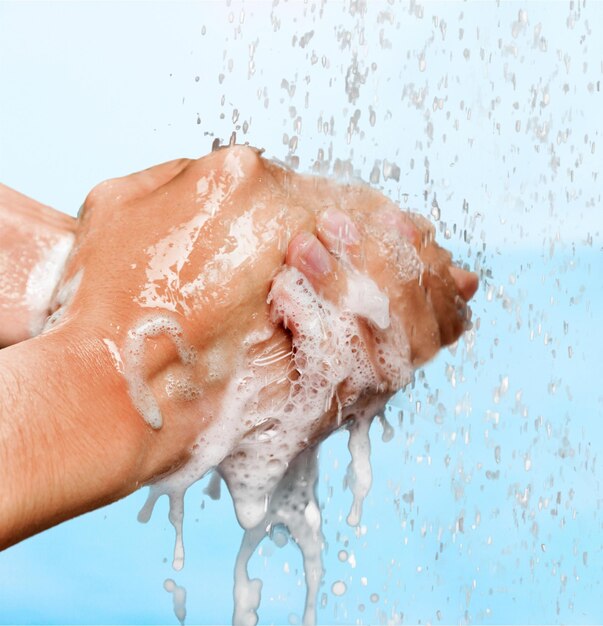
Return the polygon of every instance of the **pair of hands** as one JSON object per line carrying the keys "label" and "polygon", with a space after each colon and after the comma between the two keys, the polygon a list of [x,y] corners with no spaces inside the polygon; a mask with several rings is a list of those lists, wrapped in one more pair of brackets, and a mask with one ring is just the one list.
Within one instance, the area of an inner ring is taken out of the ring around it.
{"label": "pair of hands", "polygon": [[[321,179],[299,176],[265,160],[252,148],[234,145],[197,160],[180,159],[95,187],[84,202],[78,221],[53,222],[53,236],[74,238],[74,245],[49,308],[52,315],[39,341],[52,340],[53,351],[69,344],[79,354],[77,380],[95,380],[95,389],[103,389],[102,406],[111,408],[118,420],[120,456],[131,461],[116,465],[116,484],[128,485],[120,491],[103,494],[93,502],[112,499],[184,463],[202,432],[218,418],[233,371],[264,360],[261,402],[268,407],[285,400],[296,383],[295,338],[304,328],[302,308],[282,286],[285,268],[296,268],[320,298],[340,310],[356,312],[360,341],[371,362],[372,376],[340,381],[337,402],[349,406],[376,395],[390,395],[406,382],[402,373],[383,356],[383,345],[404,335],[399,357],[416,367],[459,337],[467,322],[466,302],[477,288],[477,277],[452,266],[450,256],[433,242],[433,228],[423,219],[403,213],[379,193],[363,186],[343,186]],[[142,384],[164,426],[153,431],[142,419],[141,403],[136,402],[136,386]],[[337,425],[332,416],[338,411],[334,400],[313,432],[314,440],[324,436]],[[171,328],[170,332],[140,332],[151,324]],[[71,485],[72,498],[90,485]],[[27,333],[13,324],[13,340]],[[92,390],[88,397],[91,406],[100,402]],[[140,335],[137,351],[127,347]]]}

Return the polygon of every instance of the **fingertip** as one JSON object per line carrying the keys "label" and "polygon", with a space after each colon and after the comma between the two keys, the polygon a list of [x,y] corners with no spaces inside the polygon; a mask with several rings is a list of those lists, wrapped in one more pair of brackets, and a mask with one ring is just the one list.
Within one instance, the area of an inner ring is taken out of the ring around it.
{"label": "fingertip", "polygon": [[479,280],[477,274],[462,269],[455,266],[450,266],[449,270],[460,295],[466,302],[470,300],[476,292],[479,284]]}
{"label": "fingertip", "polygon": [[349,215],[338,209],[334,208],[329,208],[322,212],[317,219],[317,226],[318,236],[331,253],[336,254],[342,254],[347,248],[357,245],[360,241],[360,234],[354,222]]}
{"label": "fingertip", "polygon": [[317,277],[323,277],[328,274],[333,270],[332,259],[329,253],[320,241],[313,234],[306,232],[302,232],[294,237],[289,244],[286,259],[287,264],[296,268],[310,278]]}
{"label": "fingertip", "polygon": [[289,245],[286,259],[286,263],[300,271],[308,280],[317,294],[333,302],[339,302],[347,289],[347,283],[345,272],[340,265],[339,261],[333,256],[329,252],[317,237],[310,233],[304,231],[292,239]]}

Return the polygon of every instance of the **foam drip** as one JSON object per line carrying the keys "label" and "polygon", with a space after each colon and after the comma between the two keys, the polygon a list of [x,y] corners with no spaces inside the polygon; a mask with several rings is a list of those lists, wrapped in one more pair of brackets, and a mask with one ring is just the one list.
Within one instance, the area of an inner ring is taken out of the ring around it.
{"label": "foam drip", "polygon": [[377,416],[382,428],[382,441],[386,443],[392,440],[394,436],[394,430],[392,426],[389,422],[384,415],[379,415]]}
{"label": "foam drip", "polygon": [[316,600],[323,573],[321,555],[324,542],[324,537],[321,530],[321,517],[315,493],[318,469],[317,449],[309,448],[300,453],[291,464],[276,488],[265,516],[253,528],[246,528],[235,566],[234,605],[233,624],[244,626],[255,626],[258,620],[257,611],[260,603],[262,582],[257,579],[249,579],[248,564],[254,551],[265,537],[281,527],[285,527],[302,552],[307,592],[303,621],[304,626],[314,624],[316,620]]}
{"label": "foam drip", "polygon": [[216,468],[235,446],[244,433],[243,407],[252,400],[253,391],[248,388],[246,377],[234,375],[225,393],[225,397],[233,400],[223,405],[219,418],[213,421],[198,439],[187,463],[168,475],[161,478],[151,485],[147,499],[138,516],[139,521],[146,523],[150,518],[157,499],[163,495],[168,495],[170,503],[169,519],[175,529],[176,539],[173,565],[175,569],[181,569],[184,564],[184,552],[182,538],[182,532],[184,508],[184,495],[189,486],[204,476],[212,469]]}
{"label": "foam drip", "polygon": [[212,473],[208,486],[204,489],[204,493],[210,497],[213,501],[219,500],[221,496],[221,478],[220,473],[216,471]]}
{"label": "foam drip", "polygon": [[346,481],[353,494],[353,503],[346,522],[351,526],[359,526],[361,518],[363,504],[372,484],[372,470],[370,460],[370,452],[371,448],[369,434],[372,418],[367,419],[355,419],[349,427],[349,436],[348,447],[351,456],[351,460],[347,470]]}
{"label": "foam drip", "polygon": [[184,626],[184,621],[186,617],[186,589],[182,586],[177,585],[170,577],[164,581],[164,589],[173,595],[173,600],[174,614],[182,626]]}
{"label": "foam drip", "polygon": [[[185,555],[183,539],[184,497],[184,490],[175,490],[168,494],[169,500],[169,520],[175,531],[175,540],[172,566],[174,570],[179,571],[183,569]],[[157,487],[157,483],[150,487],[150,491],[144,504],[138,515],[138,521],[142,523],[147,523],[150,519],[156,502],[161,495],[164,495],[165,491]]]}

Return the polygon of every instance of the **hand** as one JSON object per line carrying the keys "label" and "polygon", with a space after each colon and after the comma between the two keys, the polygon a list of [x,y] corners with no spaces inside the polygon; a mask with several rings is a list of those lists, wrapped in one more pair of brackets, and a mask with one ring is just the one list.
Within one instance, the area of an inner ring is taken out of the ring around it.
{"label": "hand", "polygon": [[[420,217],[403,213],[381,195],[363,186],[343,188],[325,180],[289,176],[285,183],[294,202],[311,202],[317,214],[317,237],[305,231],[291,240],[286,260],[288,267],[276,277],[270,294],[273,320],[280,325],[268,340],[253,347],[243,368],[232,377],[251,381],[242,393],[233,390],[228,412],[250,425],[241,429],[231,454],[219,466],[234,496],[240,523],[249,528],[261,521],[264,502],[294,457],[305,447],[315,444],[348,419],[374,416],[392,394],[410,381],[413,368],[425,362],[441,347],[456,341],[470,319],[466,302],[477,289],[477,276],[451,265],[450,255],[434,244],[432,227]],[[165,478],[154,492],[178,493],[179,476]],[[241,481],[241,475],[253,475],[253,480]]]}
{"label": "hand", "polygon": [[245,337],[270,323],[266,300],[271,280],[284,259],[290,228],[311,228],[311,218],[299,207],[286,212],[286,199],[278,206],[278,193],[255,150],[239,147],[210,154],[205,159],[173,161],[130,176],[102,183],[90,193],[82,209],[73,250],[51,305],[52,313],[41,336],[1,351],[0,456],[5,475],[0,495],[0,547],[60,521],[123,496],[187,459],[200,432],[214,421],[227,378]]}
{"label": "hand", "polygon": [[218,407],[250,337],[273,332],[267,298],[272,279],[283,264],[289,239],[301,229],[314,229],[314,213],[288,199],[286,189],[254,149],[239,146],[213,153],[197,161],[179,160],[128,177],[104,182],[91,192],[83,205],[74,247],[58,289],[54,310],[44,333],[76,334],[81,330],[105,350],[105,361],[115,363],[105,375],[119,381],[119,392],[107,400],[132,420],[144,425],[143,419],[155,430],[143,438],[144,448],[137,450],[139,481],[143,483],[185,461],[199,435],[218,418]]}
{"label": "hand", "polygon": [[[85,200],[73,250],[54,298],[53,312],[40,339],[3,351],[4,373],[27,389],[51,368],[40,391],[5,404],[2,421],[11,427],[0,429],[0,440],[9,450],[15,438],[25,442],[23,456],[32,456],[32,441],[54,437],[43,466],[32,458],[30,475],[22,477],[18,464],[12,471],[18,479],[8,499],[9,541],[129,493],[138,486],[185,463],[193,455],[199,471],[217,464],[249,439],[265,440],[267,410],[285,405],[300,376],[299,328],[287,322],[276,307],[287,300],[281,271],[286,260],[307,275],[305,280],[326,302],[349,311],[361,329],[362,346],[374,375],[367,386],[344,374],[335,384],[339,406],[313,404],[317,416],[308,423],[311,437],[323,436],[338,424],[340,409],[366,405],[372,396],[384,397],[405,381],[399,372],[387,372],[379,365],[378,333],[387,331],[390,312],[383,299],[392,300],[391,321],[408,329],[413,364],[428,358],[441,343],[456,338],[463,326],[451,302],[457,290],[445,270],[450,258],[434,263],[441,277],[423,276],[432,286],[425,292],[409,285],[414,275],[402,275],[400,263],[390,261],[389,252],[406,253],[409,240],[426,255],[438,250],[413,239],[419,231],[407,230],[388,249],[378,249],[376,229],[384,216],[400,213],[380,195],[362,187],[343,188],[319,179],[300,177],[265,161],[253,149],[236,146],[195,161],[179,160],[97,186]],[[342,244],[329,235],[328,207],[366,220],[361,241]],[[250,415],[224,412],[242,380],[236,376],[251,369],[261,380],[240,398],[238,409],[254,408]],[[359,302],[349,304],[359,285],[373,283],[372,294],[380,301],[376,317]],[[29,419],[10,425],[11,407],[28,411]],[[419,316],[430,297],[434,305],[424,324]],[[327,268],[315,255],[326,250],[332,252]],[[450,323],[440,309],[444,305],[456,314]],[[288,310],[303,317],[303,307],[288,306]],[[456,273],[458,287],[468,279],[466,274]],[[323,251],[311,234],[315,233],[328,247]],[[440,335],[435,337],[433,319],[439,320]],[[402,293],[408,287],[411,299]]]}

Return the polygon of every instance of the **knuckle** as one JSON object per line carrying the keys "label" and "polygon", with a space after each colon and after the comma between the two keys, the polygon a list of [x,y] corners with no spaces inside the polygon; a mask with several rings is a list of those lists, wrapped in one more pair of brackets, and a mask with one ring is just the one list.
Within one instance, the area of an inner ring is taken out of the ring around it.
{"label": "knuckle", "polygon": [[236,169],[245,176],[250,176],[257,172],[262,166],[262,160],[259,153],[256,149],[246,145],[235,145],[224,150],[224,160],[223,164],[225,168]]}
{"label": "knuckle", "polygon": [[84,210],[103,203],[112,193],[114,189],[116,179],[108,179],[96,185],[92,188],[86,197],[83,206]]}

